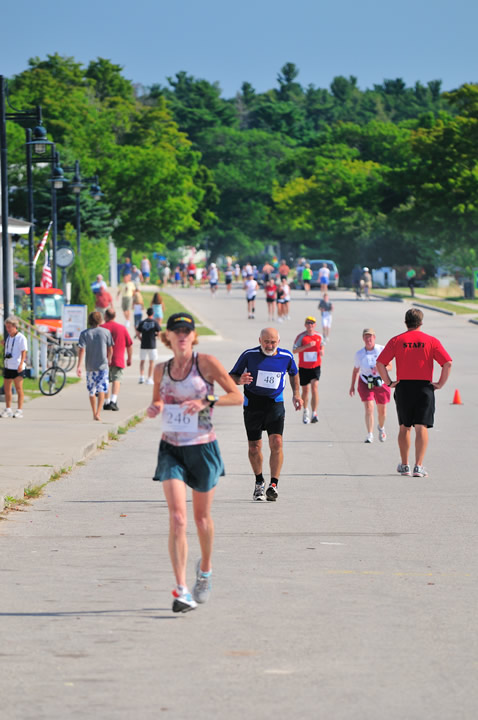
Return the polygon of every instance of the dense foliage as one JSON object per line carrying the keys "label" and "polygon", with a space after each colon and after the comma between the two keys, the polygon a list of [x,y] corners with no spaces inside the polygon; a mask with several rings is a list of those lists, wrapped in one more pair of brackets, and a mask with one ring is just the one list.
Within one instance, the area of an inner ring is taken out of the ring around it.
{"label": "dense foliage", "polygon": [[[85,175],[98,173],[105,199],[99,204],[82,197],[82,230],[90,239],[111,237],[126,252],[171,252],[181,244],[206,248],[212,258],[222,254],[259,258],[264,252],[287,256],[333,256],[344,274],[356,263],[371,265],[419,263],[430,270],[448,257],[474,257],[478,246],[478,85],[464,85],[452,93],[442,93],[439,80],[407,87],[400,77],[361,91],[355,77],[335,77],[328,89],[300,85],[297,66],[288,62],[278,74],[276,87],[259,94],[245,81],[235,98],[223,98],[218,84],[180,72],[165,85],[135,86],[123,76],[121,67],[99,57],[85,68],[73,59],[50,54],[45,61],[34,57],[25,72],[11,79],[8,89],[13,106],[25,109],[41,103],[46,127],[61,153],[62,165],[71,166],[77,158]],[[23,130],[10,122],[8,129],[13,212],[24,217]],[[74,201],[63,190],[59,198],[59,229],[74,221]],[[49,211],[47,190],[36,190],[37,232],[47,224]],[[44,188],[49,169],[35,167],[38,186]]]}

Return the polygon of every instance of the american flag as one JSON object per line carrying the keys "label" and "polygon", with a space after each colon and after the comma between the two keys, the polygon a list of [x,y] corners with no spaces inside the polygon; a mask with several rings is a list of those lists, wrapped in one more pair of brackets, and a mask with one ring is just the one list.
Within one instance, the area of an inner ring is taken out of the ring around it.
{"label": "american flag", "polygon": [[47,242],[49,233],[50,230],[52,225],[52,221],[51,220],[44,234],[40,243],[37,248],[33,262],[35,266],[37,264],[36,263]]}
{"label": "american flag", "polygon": [[40,285],[43,288],[52,288],[53,286],[51,269],[48,258],[48,251],[46,251],[45,256],[45,262],[43,267],[41,280]]}

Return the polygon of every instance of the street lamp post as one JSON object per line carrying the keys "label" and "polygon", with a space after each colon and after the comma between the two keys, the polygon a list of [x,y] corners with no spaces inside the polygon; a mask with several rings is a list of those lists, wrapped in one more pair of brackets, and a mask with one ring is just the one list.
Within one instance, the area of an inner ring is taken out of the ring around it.
{"label": "street lamp post", "polygon": [[77,254],[81,255],[81,225],[80,202],[80,194],[85,182],[91,182],[90,190],[90,194],[95,200],[99,200],[103,195],[98,182],[98,175],[92,176],[93,177],[82,178],[80,172],[80,163],[76,159],[74,168],[66,168],[67,172],[73,170],[75,174],[70,186],[76,198],[76,228]]}

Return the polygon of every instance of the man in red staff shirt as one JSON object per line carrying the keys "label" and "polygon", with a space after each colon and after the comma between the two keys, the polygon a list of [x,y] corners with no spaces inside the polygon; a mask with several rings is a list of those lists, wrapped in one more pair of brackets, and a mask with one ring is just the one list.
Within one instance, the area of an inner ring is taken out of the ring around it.
{"label": "man in red staff shirt", "polygon": [[[428,475],[423,464],[428,442],[428,428],[433,427],[434,421],[435,401],[434,392],[445,385],[451,371],[452,359],[437,339],[422,332],[423,314],[421,310],[414,308],[406,311],[405,320],[407,331],[392,338],[382,351],[377,359],[376,368],[385,384],[395,389],[394,397],[400,426],[398,439],[401,461],[397,468],[398,473],[408,476],[424,477]],[[411,426],[415,426],[415,464],[412,474],[409,462],[409,455],[411,443]],[[392,381],[386,367],[394,357],[396,361],[397,380]],[[442,367],[439,380],[433,383],[433,374],[434,360]]]}
{"label": "man in red staff shirt", "polygon": [[110,330],[114,342],[113,353],[109,368],[109,381],[108,393],[103,408],[105,410],[119,411],[117,402],[120,386],[122,376],[125,365],[125,349],[127,354],[127,359],[126,363],[129,367],[132,364],[133,346],[132,340],[126,327],[115,321],[116,313],[111,309],[107,309],[105,313],[105,323],[101,326]]}
{"label": "man in red staff shirt", "polygon": [[[302,389],[303,410],[303,424],[318,423],[318,404],[319,400],[318,387],[321,371],[321,367],[323,352],[323,339],[321,335],[316,332],[316,318],[312,316],[308,316],[305,320],[305,331],[301,332],[295,339],[292,352],[299,355],[299,373],[300,385]],[[312,419],[310,419],[308,407],[309,391],[309,384],[311,389],[311,399]]]}

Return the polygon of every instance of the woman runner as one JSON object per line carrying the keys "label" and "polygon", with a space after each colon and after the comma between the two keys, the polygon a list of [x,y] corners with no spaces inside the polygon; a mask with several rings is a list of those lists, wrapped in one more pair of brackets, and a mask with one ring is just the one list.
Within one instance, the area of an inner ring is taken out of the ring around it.
{"label": "woman runner", "polygon": [[[214,532],[211,510],[215,487],[220,476],[224,475],[224,467],[211,418],[213,406],[242,405],[242,396],[239,389],[215,356],[195,353],[192,347],[198,343],[193,317],[186,313],[175,313],[168,318],[166,331],[161,332],[161,340],[175,354],[171,360],[157,365],[154,372],[153,400],[146,414],[152,419],[162,412],[162,437],[160,442],[157,467],[153,479],[162,482],[169,511],[169,552],[177,584],[173,592],[172,612],[186,612],[207,601],[211,588],[211,560]],[[187,494],[186,486],[191,487],[194,515],[202,555],[197,563],[195,584],[191,595],[186,584],[186,569],[188,549],[186,536],[187,514],[186,504]],[[227,393],[218,398],[213,394],[215,381]]]}

